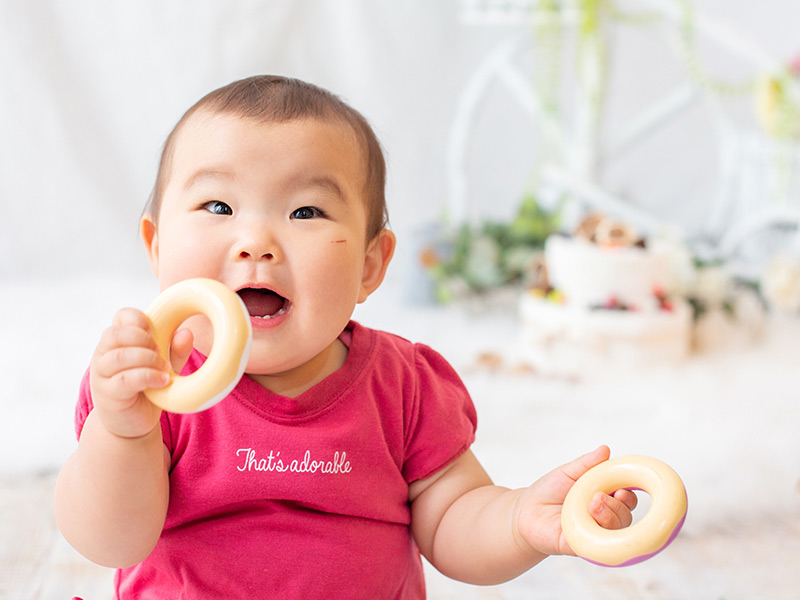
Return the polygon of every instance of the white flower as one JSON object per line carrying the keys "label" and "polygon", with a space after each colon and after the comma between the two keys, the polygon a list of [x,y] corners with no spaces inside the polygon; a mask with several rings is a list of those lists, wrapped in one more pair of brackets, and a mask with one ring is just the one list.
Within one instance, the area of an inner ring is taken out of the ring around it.
{"label": "white flower", "polygon": [[797,312],[800,307],[800,260],[783,255],[777,255],[770,260],[766,267],[761,279],[761,290],[768,303],[773,307],[783,312],[790,313]]}
{"label": "white flower", "polygon": [[762,334],[765,324],[766,317],[764,304],[756,291],[749,287],[741,287],[735,291],[733,299],[733,316],[736,321],[753,340]]}
{"label": "white flower", "polygon": [[708,307],[718,307],[728,300],[733,290],[733,281],[729,274],[720,266],[708,266],[699,268],[696,274],[696,278],[692,295]]}
{"label": "white flower", "polygon": [[668,265],[668,278],[664,284],[664,290],[668,296],[687,296],[694,287],[697,274],[692,253],[688,246],[679,235],[672,232],[664,232],[649,239],[648,246],[653,252],[665,255]]}
{"label": "white flower", "polygon": [[499,261],[500,249],[496,242],[489,236],[481,235],[474,239],[468,255],[464,269],[464,274],[468,280],[482,287],[493,287],[503,283],[503,275],[499,268]]}

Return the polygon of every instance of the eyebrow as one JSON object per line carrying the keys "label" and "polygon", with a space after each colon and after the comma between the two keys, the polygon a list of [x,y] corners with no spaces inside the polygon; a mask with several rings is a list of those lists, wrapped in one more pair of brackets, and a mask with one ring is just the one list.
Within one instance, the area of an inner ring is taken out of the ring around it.
{"label": "eyebrow", "polygon": [[199,183],[202,183],[207,180],[232,180],[234,177],[233,173],[225,170],[212,168],[205,168],[197,171],[188,179],[184,186],[184,190],[188,190],[190,189]]}
{"label": "eyebrow", "polygon": [[[291,189],[301,189],[318,188],[331,194],[337,201],[346,202],[346,195],[336,179],[327,175],[308,175],[304,173],[300,173],[290,178],[287,187]],[[233,181],[236,177],[234,173],[225,169],[213,168],[202,168],[195,172],[187,181],[184,185],[184,190],[189,190],[196,185],[201,184],[207,181]]]}
{"label": "eyebrow", "polygon": [[346,201],[346,196],[338,182],[332,177],[326,175],[312,176],[308,176],[301,174],[292,179],[291,185],[301,188],[319,188],[329,192],[342,202]]}

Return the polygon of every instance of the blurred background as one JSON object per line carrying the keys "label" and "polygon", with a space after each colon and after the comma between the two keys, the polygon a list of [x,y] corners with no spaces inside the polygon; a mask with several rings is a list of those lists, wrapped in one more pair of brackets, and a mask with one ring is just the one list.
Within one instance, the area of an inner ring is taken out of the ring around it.
{"label": "blurred background", "polygon": [[[710,519],[685,535],[696,543],[664,572],[645,566],[614,577],[579,571],[596,589],[572,596],[558,583],[563,572],[576,582],[575,567],[564,566],[493,592],[504,598],[537,589],[554,597],[601,597],[603,588],[637,597],[737,597],[724,576],[737,563],[723,562],[704,579],[693,566],[730,546],[730,537],[702,547],[709,531],[729,533],[745,519],[744,502],[755,502],[792,552],[798,548],[800,449],[793,434],[797,424],[796,314],[800,299],[797,233],[799,199],[797,138],[800,134],[798,4],[777,0],[639,0],[579,2],[504,0],[268,0],[119,1],[4,0],[0,5],[0,207],[0,381],[0,478],[13,502],[26,501],[12,492],[39,476],[48,484],[75,444],[72,417],[77,388],[101,331],[121,305],[146,307],[158,291],[138,235],[138,218],[151,190],[163,140],[184,111],[207,91],[254,73],[274,73],[306,79],[340,95],[369,119],[387,151],[389,216],[399,244],[387,283],[355,315],[364,322],[437,347],[457,366],[475,397],[484,426],[477,445],[510,485],[521,485],[599,442],[669,460],[694,483],[719,485],[699,495],[699,511]],[[697,307],[699,264],[713,270],[721,307],[740,284],[757,293],[764,313],[744,315],[746,335],[720,334],[710,326],[685,363],[597,380],[574,372],[546,372],[519,360],[517,299],[533,282],[537,255],[547,234],[572,231],[588,211],[609,215],[646,238],[669,239],[692,267],[694,287],[677,291]],[[3,556],[14,563],[15,597],[44,597],[59,585],[48,566],[21,563],[19,546],[10,545]],[[484,262],[507,248],[486,243],[486,227],[515,224],[528,229],[524,259],[517,271]],[[755,456],[747,471],[770,479],[761,498],[736,496],[742,480],[720,475]],[[771,597],[781,597],[794,573],[775,557]],[[432,597],[484,597],[482,592],[434,581]],[[60,541],[43,538],[44,555],[76,568]],[[481,271],[453,263],[454,248],[473,252]]]}

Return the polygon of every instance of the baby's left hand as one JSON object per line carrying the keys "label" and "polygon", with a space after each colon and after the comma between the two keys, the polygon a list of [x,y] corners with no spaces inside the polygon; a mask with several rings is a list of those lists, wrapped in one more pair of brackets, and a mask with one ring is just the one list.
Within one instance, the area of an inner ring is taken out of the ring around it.
{"label": "baby's left hand", "polygon": [[[528,487],[520,498],[516,513],[517,530],[524,541],[537,551],[549,555],[566,554],[575,555],[567,543],[561,528],[561,510],[565,497],[577,479],[592,467],[608,459],[610,452],[608,446],[601,446],[596,450],[554,470],[541,478]],[[600,526],[609,529],[617,529],[629,526],[632,521],[631,511],[636,507],[638,498],[634,492],[624,489],[615,491],[612,495],[598,493],[589,505],[589,512]]]}

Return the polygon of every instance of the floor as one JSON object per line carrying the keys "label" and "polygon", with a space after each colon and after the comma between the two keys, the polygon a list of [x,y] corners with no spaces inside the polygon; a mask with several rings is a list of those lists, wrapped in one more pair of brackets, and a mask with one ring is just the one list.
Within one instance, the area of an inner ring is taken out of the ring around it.
{"label": "floor", "polygon": [[[689,494],[689,512],[684,529],[673,544],[655,558],[635,566],[617,569],[603,568],[575,558],[553,557],[512,582],[492,587],[475,587],[453,582],[428,569],[429,599],[473,599],[704,600],[800,599],[800,401],[800,318],[771,317],[760,342],[719,348],[696,356],[682,365],[632,372],[616,368],[604,377],[549,376],[522,368],[514,347],[517,323],[510,314],[395,307],[378,304],[359,310],[359,321],[433,344],[457,367],[474,397],[480,420],[474,451],[498,485],[524,486],[545,472],[602,443],[610,444],[613,455],[646,454],[665,460],[682,476]],[[52,515],[52,493],[57,466],[72,444],[68,409],[31,404],[0,426],[3,447],[0,456],[0,600],[67,600],[77,595],[87,600],[110,598],[112,573],[83,560],[58,534]],[[1,357],[12,388],[27,348],[23,345]],[[19,428],[19,423],[29,423],[31,413],[40,421],[40,428]],[[49,394],[50,378],[37,388],[42,396]],[[65,430],[63,442],[51,432],[50,427]],[[75,369],[67,355],[65,368]],[[103,314],[86,317],[104,320]]]}
{"label": "floor", "polygon": [[[554,557],[516,580],[500,586],[476,587],[454,582],[442,576],[426,565],[429,599],[434,600],[508,600],[517,599],[558,600],[581,599],[604,600],[663,600],[692,599],[723,600],[800,599],[800,575],[796,572],[800,555],[800,514],[795,514],[792,528],[780,519],[755,518],[748,524],[737,524],[735,534],[721,527],[704,531],[684,531],[672,545],[656,558],[636,566],[616,569],[598,567],[573,558]],[[5,478],[0,482],[0,583],[0,598],[10,600],[68,600],[78,595],[87,600],[110,599],[113,571],[88,562],[75,552],[56,531],[51,509],[54,472],[37,476]]]}
{"label": "floor", "polygon": [[84,559],[67,544],[58,532],[52,512],[52,499],[56,472],[35,475],[6,477],[0,480],[0,567],[0,598],[10,600],[29,600],[40,599],[67,600],[79,595],[87,600],[110,598],[112,571],[95,565]]}

